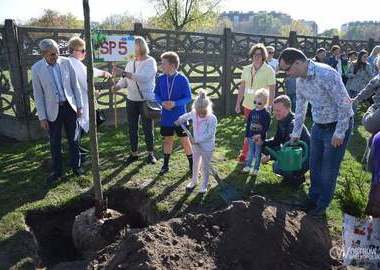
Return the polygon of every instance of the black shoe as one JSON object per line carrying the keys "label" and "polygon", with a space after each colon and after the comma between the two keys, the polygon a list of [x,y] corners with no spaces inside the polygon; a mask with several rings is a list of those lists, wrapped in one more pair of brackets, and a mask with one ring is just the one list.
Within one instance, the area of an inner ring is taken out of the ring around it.
{"label": "black shoe", "polygon": [[134,162],[138,160],[138,155],[131,155],[133,154],[129,155],[125,162],[127,166],[128,165],[129,165]]}
{"label": "black shoe", "polygon": [[80,176],[84,175],[84,171],[80,166],[79,168],[73,169],[72,170],[74,176]]}
{"label": "black shoe", "polygon": [[160,175],[166,174],[169,170],[169,167],[164,165],[164,167],[163,165],[160,171]]}
{"label": "black shoe", "polygon": [[307,213],[308,213],[313,210],[317,207],[317,204],[309,199],[304,202],[302,208],[301,206],[301,210]]}
{"label": "black shoe", "polygon": [[301,185],[306,182],[306,180],[305,175],[301,175],[297,177],[297,181],[299,185]]}
{"label": "black shoe", "polygon": [[290,185],[291,183],[291,178],[289,177],[284,176],[281,182],[282,184],[286,185]]}
{"label": "black shoe", "polygon": [[148,164],[154,164],[158,161],[157,160],[153,153],[149,153],[147,157],[147,160]]}
{"label": "black shoe", "polygon": [[299,175],[295,176],[289,180],[289,185],[293,188],[299,188],[306,180],[304,175]]}
{"label": "black shoe", "polygon": [[53,173],[49,175],[46,181],[48,183],[46,184],[51,184],[53,183],[61,180],[62,176],[61,174]]}
{"label": "black shoe", "polygon": [[315,207],[315,208],[309,211],[308,214],[308,215],[317,220],[322,220],[324,219],[326,215],[326,210],[324,209],[320,209],[322,208]]}

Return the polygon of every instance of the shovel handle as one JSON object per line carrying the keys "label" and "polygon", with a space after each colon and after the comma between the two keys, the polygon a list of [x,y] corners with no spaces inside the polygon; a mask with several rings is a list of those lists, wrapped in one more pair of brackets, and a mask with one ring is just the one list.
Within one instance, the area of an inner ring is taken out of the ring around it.
{"label": "shovel handle", "polygon": [[184,130],[186,134],[191,140],[192,142],[193,137],[191,133],[183,123],[180,124],[180,125],[183,130]]}

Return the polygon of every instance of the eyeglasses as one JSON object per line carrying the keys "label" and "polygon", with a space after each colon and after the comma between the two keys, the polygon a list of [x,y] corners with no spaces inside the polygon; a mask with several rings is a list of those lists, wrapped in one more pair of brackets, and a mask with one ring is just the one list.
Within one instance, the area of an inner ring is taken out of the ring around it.
{"label": "eyeglasses", "polygon": [[282,68],[281,70],[285,72],[287,72],[291,69],[295,62],[294,62],[291,64],[286,68]]}
{"label": "eyeglasses", "polygon": [[272,54],[271,55],[275,53],[271,51],[269,51],[268,54]]}
{"label": "eyeglasses", "polygon": [[82,53],[85,53],[87,51],[84,49],[80,50],[75,50],[73,51],[78,51]]}
{"label": "eyeglasses", "polygon": [[264,104],[262,102],[258,102],[254,101],[254,103],[253,101],[254,105],[259,105],[260,106]]}
{"label": "eyeglasses", "polygon": [[253,55],[253,56],[258,57],[262,57],[262,54],[260,53],[256,53],[254,54]]}

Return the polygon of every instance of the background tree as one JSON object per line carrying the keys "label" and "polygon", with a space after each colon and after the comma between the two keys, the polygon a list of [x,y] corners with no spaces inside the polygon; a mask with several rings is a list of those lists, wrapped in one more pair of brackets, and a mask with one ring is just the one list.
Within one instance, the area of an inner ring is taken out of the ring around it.
{"label": "background tree", "polygon": [[126,12],[119,14],[113,14],[109,16],[106,17],[98,26],[99,29],[107,29],[120,30],[133,29],[133,24],[138,21],[140,21],[138,19],[130,15]]}
{"label": "background tree", "polygon": [[221,1],[222,0],[151,0],[151,2],[154,6],[156,11],[156,16],[149,19],[149,24],[155,27],[177,30],[177,31],[184,30],[193,31],[201,29],[203,31],[214,27],[218,18],[218,7]]}
{"label": "background tree", "polygon": [[68,28],[83,28],[84,22],[76,17],[71,13],[62,14],[57,11],[49,9],[44,9],[44,11],[41,17],[36,18],[32,18],[28,21],[24,25],[43,27],[47,27]]}
{"label": "background tree", "polygon": [[280,29],[281,25],[281,21],[277,18],[271,14],[266,12],[258,12],[253,18],[252,22],[250,26],[254,29],[255,33],[259,33],[260,34],[265,33],[272,34],[276,35],[279,34],[278,30]]}
{"label": "background tree", "polygon": [[330,28],[332,29],[328,29],[323,32],[317,35],[324,37],[328,37],[341,36],[341,35],[340,31],[336,28]]}
{"label": "background tree", "polygon": [[305,24],[302,20],[293,20],[291,24],[290,25],[286,25],[281,27],[280,34],[284,36],[288,36],[290,31],[295,31],[300,35],[313,35],[313,32],[311,28],[306,25]]}
{"label": "background tree", "polygon": [[223,12],[220,17],[231,22],[233,32],[241,32],[253,34],[280,35],[288,35],[289,31],[293,31],[293,30],[306,35],[310,34],[312,35],[317,33],[317,24],[313,21],[297,20],[293,20],[291,16],[287,14],[273,11],[269,12],[265,11],[260,11],[256,12],[251,11],[247,12]]}
{"label": "background tree", "polygon": [[378,21],[364,21],[360,22],[358,21],[356,22],[351,22],[343,25],[342,28],[342,34],[343,38],[347,39],[362,40],[369,40],[367,39],[372,38],[375,40],[380,40],[380,22]]}

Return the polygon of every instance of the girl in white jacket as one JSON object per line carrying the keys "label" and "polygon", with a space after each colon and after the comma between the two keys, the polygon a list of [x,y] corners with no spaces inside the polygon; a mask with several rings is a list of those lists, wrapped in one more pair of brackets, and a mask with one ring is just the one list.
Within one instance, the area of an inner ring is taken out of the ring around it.
{"label": "girl in white jacket", "polygon": [[192,120],[193,126],[193,138],[192,142],[193,146],[193,170],[191,182],[187,185],[187,189],[192,190],[196,185],[200,167],[202,164],[202,169],[203,181],[200,189],[200,193],[205,193],[207,190],[209,176],[210,164],[215,146],[215,138],[217,122],[217,119],[212,110],[212,101],[207,97],[205,92],[201,90],[197,98],[193,104],[191,112],[182,115],[176,122],[177,126],[190,120]]}

